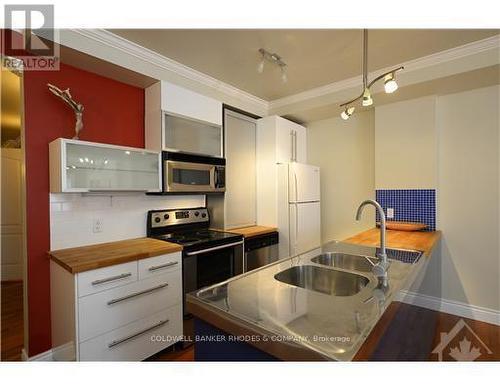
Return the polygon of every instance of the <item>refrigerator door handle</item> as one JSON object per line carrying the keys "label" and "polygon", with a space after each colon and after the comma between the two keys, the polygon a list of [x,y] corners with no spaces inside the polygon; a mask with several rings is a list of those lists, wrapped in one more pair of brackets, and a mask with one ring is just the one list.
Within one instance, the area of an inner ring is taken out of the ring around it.
{"label": "refrigerator door handle", "polygon": [[[295,206],[295,233],[294,250],[293,255],[296,255],[298,244],[298,208],[299,207]],[[298,182],[296,173],[294,170],[295,193],[296,200],[298,196],[297,191],[298,193]]]}

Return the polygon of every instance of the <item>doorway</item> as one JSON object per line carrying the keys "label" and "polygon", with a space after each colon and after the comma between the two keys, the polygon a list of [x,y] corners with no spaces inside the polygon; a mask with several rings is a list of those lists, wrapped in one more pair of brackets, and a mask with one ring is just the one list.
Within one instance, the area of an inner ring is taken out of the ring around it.
{"label": "doorway", "polygon": [[1,302],[1,361],[18,361],[22,359],[22,352],[25,345],[25,334],[26,262],[25,198],[24,149],[22,118],[22,69],[9,70],[2,67],[0,81],[1,87],[1,121],[1,197],[1,261],[0,266]]}

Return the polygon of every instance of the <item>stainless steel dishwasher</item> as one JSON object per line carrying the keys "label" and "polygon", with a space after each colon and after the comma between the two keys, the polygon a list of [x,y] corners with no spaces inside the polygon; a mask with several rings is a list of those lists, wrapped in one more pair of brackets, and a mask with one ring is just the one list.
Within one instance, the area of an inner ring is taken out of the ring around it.
{"label": "stainless steel dishwasher", "polygon": [[251,238],[245,239],[244,247],[245,251],[245,259],[244,270],[245,272],[250,271],[276,261],[279,259],[278,242],[279,244],[279,236],[278,232],[269,233],[260,235]]}

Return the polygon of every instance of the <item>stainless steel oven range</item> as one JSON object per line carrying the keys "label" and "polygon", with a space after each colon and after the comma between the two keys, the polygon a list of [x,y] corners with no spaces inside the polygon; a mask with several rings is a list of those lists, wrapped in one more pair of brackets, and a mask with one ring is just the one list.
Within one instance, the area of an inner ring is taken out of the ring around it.
{"label": "stainless steel oven range", "polygon": [[184,304],[184,335],[188,337],[193,336],[191,315],[186,311],[185,298],[186,293],[224,281],[243,272],[244,261],[243,236],[209,229],[210,221],[208,210],[204,208],[195,208],[193,209],[163,210],[153,210],[148,212],[147,221],[147,236],[157,239],[179,244],[183,246],[182,264]]}

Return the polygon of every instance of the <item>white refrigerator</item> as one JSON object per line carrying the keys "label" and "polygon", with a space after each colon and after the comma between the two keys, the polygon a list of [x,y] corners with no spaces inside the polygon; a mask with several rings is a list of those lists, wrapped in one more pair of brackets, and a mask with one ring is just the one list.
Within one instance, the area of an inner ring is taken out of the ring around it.
{"label": "white refrigerator", "polygon": [[297,255],[319,247],[321,243],[320,177],[320,171],[319,167],[294,162],[290,163],[278,164],[278,185],[277,198],[278,226],[280,237],[280,258]]}

